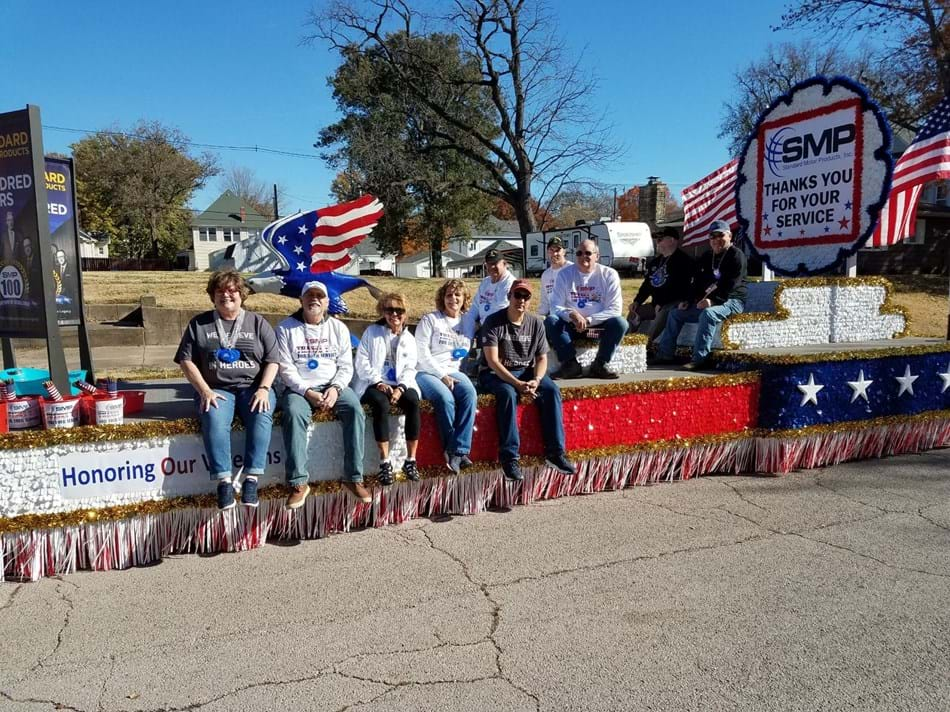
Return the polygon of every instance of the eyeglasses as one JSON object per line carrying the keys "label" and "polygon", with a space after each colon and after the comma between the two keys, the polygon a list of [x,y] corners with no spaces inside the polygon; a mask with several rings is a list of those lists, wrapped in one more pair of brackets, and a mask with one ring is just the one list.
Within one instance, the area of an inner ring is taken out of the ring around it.
{"label": "eyeglasses", "polygon": [[591,256],[595,254],[593,251],[581,250],[577,250],[575,253],[576,256]]}
{"label": "eyeglasses", "polygon": [[710,239],[724,239],[726,238],[726,234],[724,233],[714,233],[710,235]]}
{"label": "eyeglasses", "polygon": [[215,293],[219,295],[230,295],[239,294],[240,290],[237,288],[231,287],[229,288],[217,289]]}
{"label": "eyeglasses", "polygon": [[515,291],[512,296],[516,299],[523,300],[531,300],[531,294],[527,292],[521,291]]}
{"label": "eyeglasses", "polygon": [[404,315],[406,310],[403,308],[398,307],[394,307],[388,306],[390,307],[384,307],[383,310],[386,314],[400,316]]}

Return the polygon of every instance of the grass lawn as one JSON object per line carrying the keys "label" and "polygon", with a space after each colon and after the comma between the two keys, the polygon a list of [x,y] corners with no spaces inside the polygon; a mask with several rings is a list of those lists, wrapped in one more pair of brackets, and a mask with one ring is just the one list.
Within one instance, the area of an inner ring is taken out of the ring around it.
{"label": "grass lawn", "polygon": [[[82,275],[86,302],[94,304],[135,304],[145,295],[154,296],[161,307],[199,310],[210,308],[210,302],[205,292],[208,273],[186,272],[87,272]],[[948,278],[944,276],[922,275],[896,275],[887,277],[894,285],[893,300],[908,309],[911,319],[911,336],[942,337],[946,335],[948,304]],[[387,277],[370,277],[370,281],[383,290],[401,292],[408,298],[411,318],[415,320],[434,308],[434,294],[442,279],[402,279]],[[297,300],[277,295],[251,295],[247,304],[248,309],[268,313],[292,313],[299,304]],[[351,315],[356,318],[375,318],[375,302],[364,288],[346,294]],[[624,300],[628,306],[641,283],[641,279],[622,279]],[[480,280],[466,280],[473,294]],[[537,293],[540,280],[532,279]]]}

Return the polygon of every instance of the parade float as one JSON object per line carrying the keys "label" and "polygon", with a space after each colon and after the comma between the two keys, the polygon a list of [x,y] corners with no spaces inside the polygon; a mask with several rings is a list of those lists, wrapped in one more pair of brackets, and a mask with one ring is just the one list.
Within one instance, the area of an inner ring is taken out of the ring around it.
{"label": "parade float", "polygon": [[[284,457],[279,421],[273,432],[258,507],[217,511],[197,423],[193,420],[143,420],[48,429],[25,429],[0,435],[0,578],[30,580],[86,569],[109,570],[147,564],[176,553],[238,551],[261,546],[266,540],[315,538],[359,528],[397,524],[413,518],[478,512],[548,499],[714,474],[784,474],[793,470],[930,449],[950,445],[950,343],[944,340],[907,338],[907,315],[893,303],[890,285],[880,277],[841,277],[830,274],[867,240],[887,199],[892,168],[887,125],[863,89],[847,80],[816,78],[793,89],[763,114],[747,144],[736,179],[737,219],[751,249],[786,280],[756,285],[749,309],[722,325],[715,373],[653,372],[642,367],[643,338],[627,336],[621,381],[562,386],[566,446],[579,471],[570,478],[544,465],[539,415],[534,404],[518,406],[524,482],[505,482],[498,461],[493,399],[480,396],[471,457],[475,465],[458,476],[447,471],[433,413],[424,408],[418,459],[423,478],[382,487],[370,477],[373,502],[360,503],[340,487],[341,426],[317,414],[308,435],[312,495],[300,510],[285,510]],[[393,454],[397,469],[406,451],[395,412]],[[376,472],[376,447],[366,448],[365,472]]]}

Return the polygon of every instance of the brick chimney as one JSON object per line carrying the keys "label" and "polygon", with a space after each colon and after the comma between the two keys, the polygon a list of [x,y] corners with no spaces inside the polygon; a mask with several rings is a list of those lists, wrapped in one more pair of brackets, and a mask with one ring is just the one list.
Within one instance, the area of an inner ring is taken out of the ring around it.
{"label": "brick chimney", "polygon": [[640,221],[645,222],[649,225],[651,230],[656,229],[657,223],[665,221],[667,205],[669,197],[669,187],[656,176],[649,176],[647,184],[640,187],[638,204]]}

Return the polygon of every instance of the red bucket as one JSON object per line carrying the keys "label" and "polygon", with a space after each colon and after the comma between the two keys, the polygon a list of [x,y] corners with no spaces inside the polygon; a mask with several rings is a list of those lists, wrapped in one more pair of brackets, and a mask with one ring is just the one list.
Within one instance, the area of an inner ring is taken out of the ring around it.
{"label": "red bucket", "polygon": [[141,390],[132,390],[130,391],[122,391],[121,395],[124,399],[124,409],[123,413],[125,417],[141,412],[144,406],[146,392]]}
{"label": "red bucket", "polygon": [[81,399],[77,397],[70,397],[59,401],[54,401],[43,398],[40,403],[43,425],[45,429],[68,428],[78,427],[81,423]]}
{"label": "red bucket", "polygon": [[9,430],[8,425],[7,408],[6,401],[0,401],[0,433],[7,433]]}

